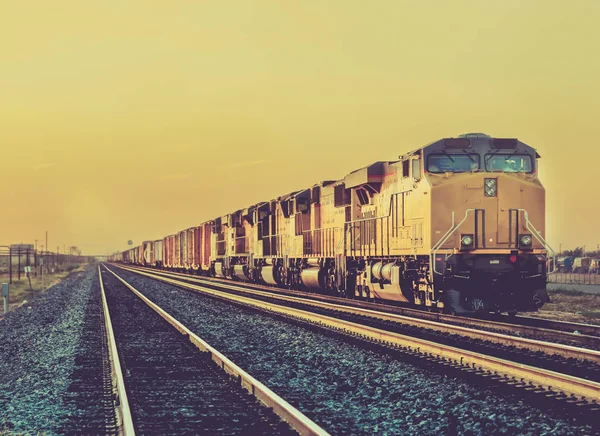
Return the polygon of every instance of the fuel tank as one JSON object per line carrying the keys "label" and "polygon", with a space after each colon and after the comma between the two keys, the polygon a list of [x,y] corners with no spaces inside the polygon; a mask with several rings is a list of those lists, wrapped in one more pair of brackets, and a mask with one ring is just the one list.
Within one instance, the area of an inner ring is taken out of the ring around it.
{"label": "fuel tank", "polygon": [[223,272],[223,266],[222,262],[215,262],[215,267],[214,265],[215,271],[216,278],[217,277],[224,278],[226,277],[224,273]]}
{"label": "fuel tank", "polygon": [[301,273],[301,278],[302,282],[307,288],[316,289],[322,288],[322,282],[323,276],[320,268],[316,267],[311,268],[303,269]]}
{"label": "fuel tank", "polygon": [[249,278],[248,269],[247,265],[234,265],[233,270],[233,274],[236,279],[243,281],[247,281],[251,280]]}
{"label": "fuel tank", "polygon": [[264,282],[271,285],[277,285],[279,284],[277,278],[277,267],[271,266],[273,265],[269,265],[267,266],[263,266],[261,269],[261,276]]}

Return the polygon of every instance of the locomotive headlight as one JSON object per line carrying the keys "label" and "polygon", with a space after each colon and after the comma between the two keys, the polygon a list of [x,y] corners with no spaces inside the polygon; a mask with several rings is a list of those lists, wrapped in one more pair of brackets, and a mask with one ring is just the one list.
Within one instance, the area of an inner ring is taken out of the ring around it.
{"label": "locomotive headlight", "polygon": [[524,235],[520,235],[519,239],[520,245],[523,248],[530,248],[532,244],[533,240],[532,241],[532,236],[528,234],[522,234]]}
{"label": "locomotive headlight", "polygon": [[467,235],[469,234],[465,235],[462,235],[461,240],[461,247],[464,248],[471,248],[473,244],[473,235]]}
{"label": "locomotive headlight", "polygon": [[497,194],[497,180],[493,178],[486,178],[484,182],[484,186],[485,196],[490,197],[495,197]]}

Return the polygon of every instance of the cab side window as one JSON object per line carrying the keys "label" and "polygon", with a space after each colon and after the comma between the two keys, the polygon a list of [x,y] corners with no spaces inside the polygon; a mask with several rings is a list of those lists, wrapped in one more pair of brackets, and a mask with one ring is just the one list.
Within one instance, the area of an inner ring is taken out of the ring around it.
{"label": "cab side window", "polygon": [[412,162],[412,172],[413,178],[418,181],[421,177],[421,164],[420,166],[421,160],[419,159],[413,159]]}
{"label": "cab side window", "polygon": [[407,159],[402,162],[402,174],[404,178],[408,178],[409,176],[409,167],[410,161]]}

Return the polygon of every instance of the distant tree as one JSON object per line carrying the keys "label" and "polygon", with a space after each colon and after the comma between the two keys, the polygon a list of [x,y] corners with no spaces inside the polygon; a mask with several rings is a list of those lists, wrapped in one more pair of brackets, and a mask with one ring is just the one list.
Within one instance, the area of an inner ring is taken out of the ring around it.
{"label": "distant tree", "polygon": [[561,254],[563,255],[561,256],[574,257],[582,257],[583,255],[583,247],[577,247],[573,250],[564,250]]}

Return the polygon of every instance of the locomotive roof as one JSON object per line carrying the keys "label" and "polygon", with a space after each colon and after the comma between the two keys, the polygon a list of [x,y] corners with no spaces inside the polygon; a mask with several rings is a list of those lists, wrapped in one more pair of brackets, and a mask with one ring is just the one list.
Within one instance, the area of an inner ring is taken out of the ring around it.
{"label": "locomotive roof", "polygon": [[[516,138],[495,138],[483,133],[469,133],[451,137],[443,138],[432,142],[399,156],[400,159],[417,154],[422,151],[430,152],[435,151],[439,151],[452,149],[457,150],[474,150],[478,151],[487,148],[491,147],[500,151],[533,151],[536,158],[541,158],[537,150]],[[447,141],[456,141],[457,144],[461,141],[468,145],[464,147],[453,146],[451,147],[447,146]],[[504,146],[494,146],[500,142],[504,142]],[[515,145],[507,146],[511,140]]]}

